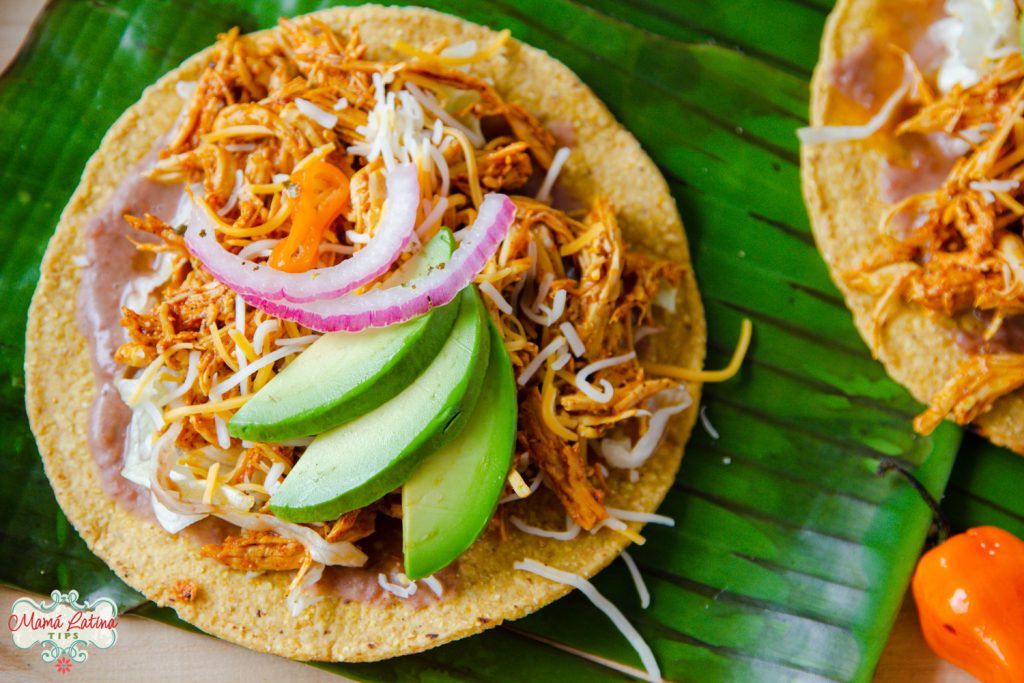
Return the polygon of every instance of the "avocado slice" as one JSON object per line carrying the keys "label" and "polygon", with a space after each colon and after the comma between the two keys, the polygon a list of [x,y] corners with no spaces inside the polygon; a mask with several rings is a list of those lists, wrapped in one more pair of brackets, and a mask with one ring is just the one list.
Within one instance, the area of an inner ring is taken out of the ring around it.
{"label": "avocado slice", "polygon": [[490,327],[491,340],[488,367],[478,401],[461,433],[428,457],[418,466],[402,489],[403,522],[403,544],[405,572],[411,580],[431,575],[449,564],[466,550],[487,526],[503,490],[514,452],[517,421],[517,395],[512,366],[499,333],[491,322]]}
{"label": "avocado slice", "polygon": [[[458,305],[454,301],[405,323],[353,333],[329,333],[322,336],[265,386],[231,418],[228,427],[230,435],[246,440],[272,442],[319,434],[365,414],[392,398],[408,386],[433,360],[449,336],[458,311]],[[451,233],[444,229],[436,235],[415,258],[408,262],[398,277],[404,280],[424,275],[432,268],[447,261],[456,245]]]}
{"label": "avocado slice", "polygon": [[377,408],[341,426],[319,435],[306,450],[270,501],[270,508],[277,517],[291,522],[310,522],[332,520],[347,512],[367,505],[402,485],[422,460],[461,431],[477,399],[486,371],[490,342],[485,311],[473,287],[469,286],[457,295],[458,314],[449,337],[431,364],[400,393]]}

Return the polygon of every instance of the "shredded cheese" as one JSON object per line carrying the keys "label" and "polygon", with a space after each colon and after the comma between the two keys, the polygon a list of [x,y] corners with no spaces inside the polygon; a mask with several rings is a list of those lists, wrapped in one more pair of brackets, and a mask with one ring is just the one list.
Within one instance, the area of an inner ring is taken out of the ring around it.
{"label": "shredded cheese", "polygon": [[627,551],[623,550],[621,556],[633,580],[637,590],[642,608],[646,609],[650,606],[651,600],[650,594],[645,582],[635,562],[631,556]]}
{"label": "shredded cheese", "polygon": [[867,139],[883,128],[892,117],[898,106],[910,92],[914,84],[914,67],[908,55],[904,55],[904,77],[901,84],[886,101],[881,108],[867,123],[860,125],[805,127],[797,130],[797,134],[802,144],[818,144]]}
{"label": "shredded cheese", "polygon": [[735,376],[738,372],[749,347],[752,335],[752,322],[748,319],[744,319],[741,325],[740,339],[729,363],[724,369],[712,371],[692,369],[657,363],[642,363],[645,371],[683,381],[696,382],[724,382]]}
{"label": "shredded cheese", "polygon": [[598,403],[604,404],[610,401],[614,392],[612,385],[605,379],[600,379],[601,391],[596,390],[588,380],[589,376],[598,371],[636,359],[636,352],[629,353],[593,362],[583,367],[575,376],[575,386],[590,399]]}
{"label": "shredded cheese", "polygon": [[672,527],[675,527],[675,519],[662,515],[638,511],[626,510],[610,507],[606,507],[607,512],[611,515],[622,520],[656,524]]}
{"label": "shredded cheese", "polygon": [[578,332],[572,322],[566,321],[559,325],[559,329],[565,337],[574,356],[579,357],[583,356],[586,351],[586,348]]}
{"label": "shredded cheese", "polygon": [[442,597],[443,593],[443,586],[439,580],[432,575],[430,575],[420,580],[438,597]]}
{"label": "shredded cheese", "polygon": [[669,389],[658,393],[666,396],[675,402],[653,411],[648,424],[648,429],[630,449],[629,439],[620,440],[608,436],[600,442],[602,455],[610,466],[622,469],[635,469],[643,465],[655,450],[666,428],[670,417],[688,408],[693,403],[690,396],[681,385],[677,390]]}
{"label": "shredded cheese", "polygon": [[475,151],[467,136],[461,130],[449,127],[445,127],[445,133],[455,139],[462,149],[464,156],[467,169],[467,174],[469,181],[470,193],[474,206],[479,209],[483,199],[476,163]]}
{"label": "shredded cheese", "polygon": [[567,147],[561,147],[555,154],[540,188],[535,197],[538,201],[547,203],[550,199],[553,188],[559,174],[563,166],[570,155],[570,149]]}
{"label": "shredded cheese", "polygon": [[203,137],[203,142],[214,142],[223,139],[238,137],[248,138],[257,137],[271,137],[275,135],[273,131],[265,126],[259,125],[240,125],[223,128],[208,134]]}
{"label": "shredded cheese", "polygon": [[540,537],[563,541],[573,540],[578,536],[581,529],[579,525],[567,515],[566,520],[566,529],[563,531],[552,531],[529,525],[517,516],[511,515],[509,519],[513,526],[525,533]]}
{"label": "shredded cheese", "polygon": [[450,67],[463,66],[480,62],[495,56],[511,35],[509,30],[505,29],[487,46],[471,55],[465,56],[456,56],[431,53],[413,46],[403,41],[397,41],[392,44],[393,49],[401,53],[427,61]]}
{"label": "shredded cheese", "polygon": [[508,476],[508,482],[516,494],[520,498],[526,498],[531,494],[531,490],[524,480],[518,470],[512,469]]}
{"label": "shredded cheese", "polygon": [[296,106],[303,115],[312,120],[322,127],[328,129],[333,129],[337,123],[338,117],[335,115],[325,111],[308,100],[301,98],[296,98],[294,102]]}
{"label": "shredded cheese", "polygon": [[515,569],[532,573],[549,580],[576,588],[611,620],[638,654],[648,674],[648,680],[657,683],[662,683],[661,672],[653,652],[636,629],[615,605],[605,597],[586,579],[576,574],[556,569],[528,558],[514,564]]}
{"label": "shredded cheese", "polygon": [[208,505],[212,504],[213,495],[217,485],[217,479],[219,474],[220,464],[219,462],[215,462],[209,466],[206,476],[206,484],[203,496],[203,502]]}
{"label": "shredded cheese", "polygon": [[398,575],[399,580],[406,580],[407,585],[396,584],[389,581],[387,576],[383,573],[378,573],[378,585],[386,591],[402,599],[406,599],[414,595],[417,591],[418,587],[416,583],[409,581],[407,577],[403,574]]}
{"label": "shredded cheese", "polygon": [[554,374],[554,369],[548,365],[545,375],[542,388],[542,418],[545,424],[558,436],[567,441],[574,441],[578,440],[578,435],[564,426],[558,419],[555,413],[555,404],[556,394],[553,380]]}
{"label": "shredded cheese", "polygon": [[511,306],[508,302],[501,294],[490,282],[486,280],[478,283],[479,290],[490,299],[500,311],[511,316],[514,312]]}
{"label": "shredded cheese", "polygon": [[706,432],[715,440],[719,439],[720,435],[710,421],[706,414],[706,405],[700,407],[699,418]]}
{"label": "shredded cheese", "polygon": [[565,339],[561,337],[557,337],[546,346],[536,356],[523,370],[517,379],[518,386],[525,386],[547,359],[557,353],[565,343]]}
{"label": "shredded cheese", "polygon": [[166,422],[172,422],[184,417],[191,415],[206,414],[216,413],[234,410],[245,404],[252,396],[238,396],[232,398],[187,406],[183,406],[171,409],[165,412],[163,417]]}

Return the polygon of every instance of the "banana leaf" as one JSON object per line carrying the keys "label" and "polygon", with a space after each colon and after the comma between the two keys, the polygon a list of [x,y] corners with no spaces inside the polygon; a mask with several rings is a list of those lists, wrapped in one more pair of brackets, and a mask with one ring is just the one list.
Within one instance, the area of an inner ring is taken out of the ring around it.
{"label": "banana leaf", "polygon": [[[652,607],[641,610],[624,567],[616,563],[594,580],[597,587],[620,606],[650,644],[670,680],[870,680],[931,522],[929,509],[899,476],[878,474],[880,463],[899,463],[938,496],[945,488],[962,436],[947,424],[927,439],[914,436],[909,421],[921,408],[872,361],[815,250],[799,191],[796,129],[806,121],[806,89],[830,1],[822,0],[633,0],[436,0],[423,4],[513,32],[514,36],[548,51],[576,71],[638,138],[666,174],[686,224],[708,315],[711,367],[726,363],[743,317],[755,320],[755,343],[739,378],[706,388],[705,411],[720,437],[698,428],[663,512],[677,519],[676,528],[649,528],[647,544],[632,551],[652,590]],[[181,626],[173,613],[148,603],[91,555],[62,515],[47,484],[24,416],[22,363],[25,315],[45,243],[85,163],[109,125],[151,82],[233,25],[248,31],[273,25],[278,16],[308,12],[337,2],[56,0],[47,6],[15,62],[0,79],[0,172],[7,199],[0,204],[0,234],[8,248],[0,262],[0,284],[8,304],[0,310],[0,419],[7,432],[6,475],[0,482],[0,582],[43,594],[56,587],[112,596],[124,608]],[[575,593],[523,621],[415,656],[369,665],[330,665],[324,668],[364,681],[624,680],[641,665],[621,636]],[[946,508],[957,521],[1024,522],[1011,483],[1023,481],[1017,460],[970,439]]]}

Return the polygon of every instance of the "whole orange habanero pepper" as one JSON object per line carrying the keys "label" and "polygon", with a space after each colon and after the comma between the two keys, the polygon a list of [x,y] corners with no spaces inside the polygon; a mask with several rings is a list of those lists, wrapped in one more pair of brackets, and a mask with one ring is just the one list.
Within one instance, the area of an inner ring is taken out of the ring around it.
{"label": "whole orange habanero pepper", "polygon": [[913,578],[912,586],[924,638],[936,654],[967,671],[985,683],[1024,683],[1024,542],[1006,531],[993,527],[979,527],[953,537],[926,553],[920,560]]}
{"label": "whole orange habanero pepper", "polygon": [[324,161],[313,161],[291,175],[290,180],[297,186],[298,194],[292,215],[290,233],[273,248],[268,264],[275,269],[288,272],[304,272],[316,266],[319,258],[319,247],[327,230],[344,209],[349,199],[349,179],[342,170]]}

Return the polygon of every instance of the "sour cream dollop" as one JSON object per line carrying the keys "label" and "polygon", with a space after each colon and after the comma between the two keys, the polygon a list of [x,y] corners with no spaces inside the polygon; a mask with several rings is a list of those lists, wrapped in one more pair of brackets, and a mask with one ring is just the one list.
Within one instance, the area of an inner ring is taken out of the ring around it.
{"label": "sour cream dollop", "polygon": [[948,16],[936,22],[929,30],[930,38],[945,48],[946,55],[939,69],[938,84],[942,92],[949,92],[956,84],[966,88],[975,84],[987,70],[992,62],[1019,48],[1019,21],[1015,2],[1011,0],[946,0],[945,11]]}

